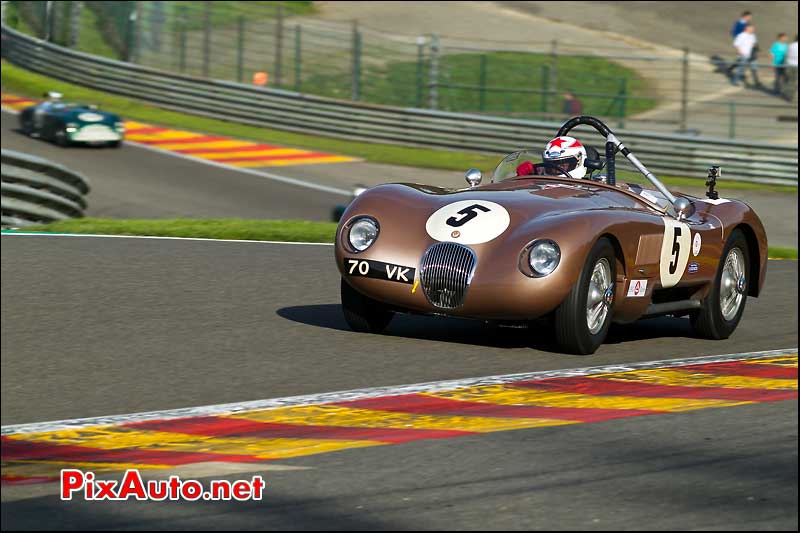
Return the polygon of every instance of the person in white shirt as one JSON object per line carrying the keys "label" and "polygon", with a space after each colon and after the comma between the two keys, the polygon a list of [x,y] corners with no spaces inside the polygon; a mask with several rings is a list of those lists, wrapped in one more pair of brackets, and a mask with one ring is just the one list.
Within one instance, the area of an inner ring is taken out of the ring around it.
{"label": "person in white shirt", "polygon": [[788,47],[785,59],[785,63],[787,80],[784,86],[784,91],[783,96],[787,101],[792,102],[797,92],[798,70],[798,42],[797,35],[795,35],[795,39]]}
{"label": "person in white shirt", "polygon": [[737,35],[733,42],[733,45],[737,52],[736,69],[731,81],[733,85],[738,85],[740,80],[744,77],[745,67],[749,67],[751,73],[753,77],[753,81],[756,86],[760,85],[757,74],[755,63],[757,49],[757,38],[755,32],[755,28],[752,24],[748,24],[742,32]]}

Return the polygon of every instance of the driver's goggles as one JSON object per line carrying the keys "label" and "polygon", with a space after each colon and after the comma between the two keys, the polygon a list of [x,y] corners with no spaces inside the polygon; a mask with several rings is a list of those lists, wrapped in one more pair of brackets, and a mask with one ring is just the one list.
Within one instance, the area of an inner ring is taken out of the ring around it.
{"label": "driver's goggles", "polygon": [[569,172],[577,168],[578,160],[576,157],[567,157],[569,158],[557,159],[545,159],[545,161],[548,165],[543,169],[545,175],[560,175],[564,172]]}

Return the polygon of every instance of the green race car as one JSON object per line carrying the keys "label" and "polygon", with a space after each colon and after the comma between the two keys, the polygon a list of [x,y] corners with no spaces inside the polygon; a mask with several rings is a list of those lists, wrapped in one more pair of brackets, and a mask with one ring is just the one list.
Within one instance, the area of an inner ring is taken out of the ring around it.
{"label": "green race car", "polygon": [[26,135],[51,141],[61,146],[80,143],[118,147],[122,142],[124,135],[124,124],[118,115],[98,110],[96,106],[61,101],[59,93],[48,92],[45,101],[22,110],[19,117],[21,131]]}

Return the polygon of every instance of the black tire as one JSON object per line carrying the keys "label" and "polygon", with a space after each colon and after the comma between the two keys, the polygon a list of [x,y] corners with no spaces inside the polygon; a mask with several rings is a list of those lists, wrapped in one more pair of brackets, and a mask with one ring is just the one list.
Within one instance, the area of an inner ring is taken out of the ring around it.
{"label": "black tire", "polygon": [[341,281],[341,299],[342,307],[345,319],[352,330],[359,332],[380,333],[386,328],[393,317],[394,313],[388,310],[380,303],[360,293],[353,288],[343,278]]}
{"label": "black tire", "polygon": [[347,206],[343,205],[336,205],[332,210],[331,215],[332,221],[336,222],[340,221],[345,211]]}
{"label": "black tire", "polygon": [[[608,239],[603,238],[597,241],[587,256],[584,266],[578,279],[570,293],[556,310],[553,317],[553,325],[558,346],[563,352],[581,355],[592,355],[604,341],[611,323],[615,298],[616,270],[616,255],[612,245]],[[605,258],[610,269],[611,291],[611,302],[607,307],[607,312],[601,327],[594,334],[590,329],[587,319],[587,300],[589,293],[590,283],[595,265]]]}
{"label": "black tire", "polygon": [[32,136],[33,132],[33,122],[31,117],[29,113],[24,113],[20,115],[20,129],[23,134],[27,136]]}
{"label": "black tire", "polygon": [[118,148],[121,146],[122,142],[121,140],[116,140],[118,141],[110,141],[108,144],[109,147],[114,148]]}
{"label": "black tire", "polygon": [[[696,334],[702,338],[716,340],[726,339],[734,332],[743,314],[747,299],[747,291],[750,280],[750,262],[749,251],[746,239],[741,230],[736,229],[730,235],[721,256],[714,282],[708,294],[702,303],[702,308],[690,313],[691,324]],[[744,262],[743,272],[744,278],[741,295],[742,299],[735,315],[729,319],[724,317],[720,296],[723,275],[726,261],[731,251],[736,248],[741,252]]]}
{"label": "black tire", "polygon": [[70,146],[71,142],[64,126],[60,126],[56,125],[53,131],[53,139],[56,144],[61,147],[66,147]]}

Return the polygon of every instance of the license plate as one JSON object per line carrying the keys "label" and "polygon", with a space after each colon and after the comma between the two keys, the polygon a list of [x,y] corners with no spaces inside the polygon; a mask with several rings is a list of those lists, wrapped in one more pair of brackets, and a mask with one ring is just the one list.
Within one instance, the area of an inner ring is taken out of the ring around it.
{"label": "license plate", "polygon": [[398,265],[371,260],[347,258],[344,258],[344,270],[347,275],[352,276],[364,277],[408,284],[413,284],[416,272],[415,268]]}

